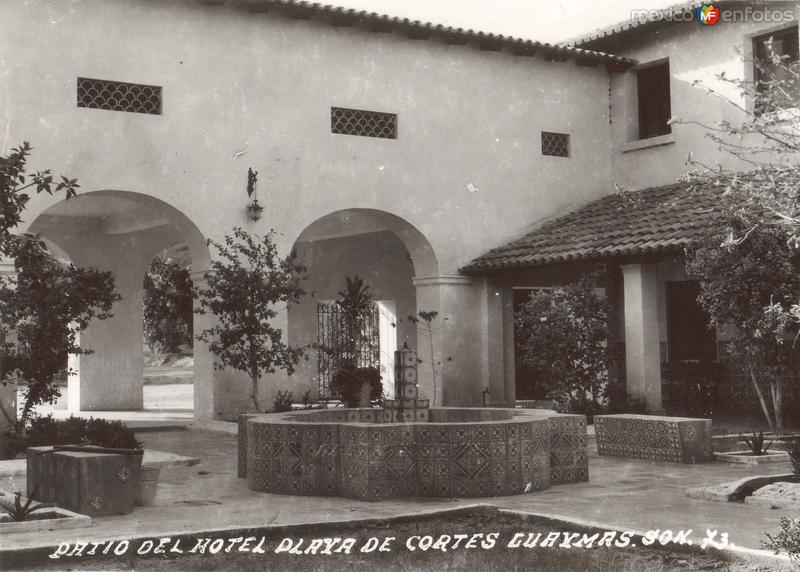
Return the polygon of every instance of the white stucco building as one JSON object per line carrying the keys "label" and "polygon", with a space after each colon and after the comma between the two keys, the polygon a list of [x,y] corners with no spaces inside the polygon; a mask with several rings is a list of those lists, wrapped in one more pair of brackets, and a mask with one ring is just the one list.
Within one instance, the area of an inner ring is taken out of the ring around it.
{"label": "white stucco building", "polygon": [[[364,276],[389,320],[426,310],[440,312],[433,359],[444,362],[436,394],[437,405],[480,405],[487,388],[490,403],[511,403],[517,398],[512,319],[514,290],[576,274],[575,265],[538,271],[534,265],[484,271],[473,260],[551,220],[614,193],[616,184],[631,190],[670,184],[682,172],[686,153],[717,155],[699,128],[681,127],[664,133],[663,118],[736,119],[734,112],[692,85],[695,79],[711,80],[720,71],[748,76],[753,68],[743,57],[761,35],[777,32],[792,34],[796,57],[797,9],[793,3],[777,3],[774,10],[793,11],[793,17],[767,26],[749,20],[704,27],[694,22],[649,24],[614,30],[581,40],[577,47],[555,46],[292,1],[128,0],[31,0],[0,3],[2,153],[26,140],[35,147],[30,169],[47,168],[79,179],[82,189],[76,201],[37,195],[26,212],[25,229],[39,233],[73,262],[114,271],[122,298],[112,319],[92,326],[81,341],[95,352],[79,359],[79,376],[69,382],[70,409],[88,411],[142,407],[142,279],[153,254],[174,244],[186,244],[191,255],[193,280],[200,281],[211,260],[206,239],[218,240],[237,225],[257,234],[276,229],[283,253],[294,250],[309,269],[311,297],[279,319],[290,344],[304,345],[317,341],[317,303],[334,299],[346,276]],[[628,347],[628,387],[660,410],[659,340],[664,341],[664,276],[681,272],[667,251],[658,258],[618,260],[622,275],[609,281],[609,295],[625,296],[617,326]],[[216,371],[205,345],[195,342],[195,417],[230,418],[248,409],[248,379],[232,371]],[[292,376],[265,376],[262,396],[289,388],[297,395],[317,388],[315,358]],[[400,323],[381,332],[385,353],[404,342],[419,347],[422,360],[432,360],[414,327]],[[260,221],[247,219],[247,168],[259,171],[258,200],[267,207]],[[422,391],[433,398],[433,378],[421,367]],[[656,92],[637,90],[637,78],[647,77]],[[210,317],[196,317],[195,330],[199,330]]]}

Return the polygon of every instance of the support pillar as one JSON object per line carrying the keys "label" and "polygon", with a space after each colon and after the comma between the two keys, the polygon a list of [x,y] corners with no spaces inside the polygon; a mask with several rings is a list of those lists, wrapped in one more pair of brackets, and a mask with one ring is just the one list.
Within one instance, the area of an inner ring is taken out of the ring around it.
{"label": "support pillar", "polygon": [[661,373],[658,310],[658,285],[655,264],[631,264],[623,266],[626,362],[627,391],[632,397],[644,400],[648,410],[653,413],[663,413],[661,386]]}
{"label": "support pillar", "polygon": [[[485,284],[474,284],[470,277],[441,275],[414,278],[413,282],[417,290],[417,311],[437,311],[440,315],[432,322],[433,336],[433,356],[430,350],[430,340],[424,323],[420,323],[417,335],[418,359],[422,360],[418,368],[418,376],[422,397],[431,399],[431,404],[437,406],[480,406],[482,402],[482,392],[487,383],[485,363],[486,357],[486,343]],[[436,374],[436,387],[434,403],[434,377],[431,363],[435,364]]]}
{"label": "support pillar", "polygon": [[[193,318],[193,366],[194,382],[193,393],[194,417],[196,421],[209,421],[215,419],[215,404],[214,395],[215,387],[213,357],[206,343],[196,339],[198,335],[213,324],[213,316],[194,313]],[[192,270],[189,275],[195,289],[206,287],[205,270]],[[198,310],[199,304],[195,299],[193,308]]]}
{"label": "support pillar", "polygon": [[145,266],[139,261],[126,259],[122,252],[116,262],[110,269],[114,275],[116,287],[122,299],[112,307],[113,317],[106,320],[94,320],[80,336],[81,347],[89,349],[92,353],[78,356],[72,363],[77,363],[78,376],[71,376],[68,395],[78,397],[79,409],[75,407],[74,399],[68,406],[71,411],[102,411],[139,410],[143,408],[143,281]]}

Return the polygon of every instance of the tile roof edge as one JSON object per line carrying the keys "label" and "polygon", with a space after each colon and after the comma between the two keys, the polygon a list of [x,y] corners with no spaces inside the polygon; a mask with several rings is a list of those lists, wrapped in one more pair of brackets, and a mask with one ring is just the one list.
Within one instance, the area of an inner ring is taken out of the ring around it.
{"label": "tile roof edge", "polygon": [[457,272],[472,277],[530,268],[539,268],[552,265],[581,263],[629,257],[659,255],[683,252],[688,245],[665,245],[649,248],[646,252],[628,251],[616,253],[591,253],[583,255],[569,256],[553,256],[532,262],[516,263],[503,263],[483,264],[474,262],[459,268]]}
{"label": "tile roof edge", "polygon": [[671,13],[679,12],[684,13],[690,10],[694,10],[706,4],[757,4],[759,0],[690,0],[685,2],[675,4],[662,8],[654,8],[647,17],[624,20],[608,26],[602,27],[560,42],[560,45],[568,47],[578,47],[595,42],[606,40],[626,35],[648,25],[654,25],[676,23],[681,23],[671,21],[667,16]]}
{"label": "tile roof edge", "polygon": [[[576,256],[546,256],[540,260],[522,263],[513,263],[502,262],[492,258],[491,254],[500,254],[506,249],[515,247],[522,248],[526,245],[518,244],[525,238],[547,229],[558,224],[568,218],[578,216],[580,212],[595,207],[601,203],[619,198],[622,193],[617,192],[607,194],[565,214],[548,219],[515,239],[487,251],[472,260],[466,265],[459,268],[459,272],[468,275],[477,275],[519,268],[544,266],[554,264],[578,262],[586,260],[616,258],[633,255],[629,252],[617,253],[598,253],[592,252]],[[690,189],[690,183],[680,181],[663,185],[643,188],[633,191],[627,191],[626,194],[634,196],[651,192],[660,192],[665,193],[686,191]],[[684,250],[687,245],[669,244],[646,249],[646,254]]]}
{"label": "tile roof edge", "polygon": [[[353,23],[365,22],[386,25],[395,30],[405,29],[416,33],[442,34],[468,41],[487,41],[500,43],[501,47],[516,48],[524,47],[533,50],[541,50],[556,55],[593,60],[624,66],[634,65],[636,62],[628,58],[607,53],[559,43],[540,42],[535,40],[485,32],[479,30],[467,29],[400,17],[363,10],[300,0],[248,0],[240,3],[247,7],[263,7],[267,9],[286,10],[288,14],[293,11],[324,16],[335,16]],[[200,0],[194,0],[199,3],[205,3]]]}

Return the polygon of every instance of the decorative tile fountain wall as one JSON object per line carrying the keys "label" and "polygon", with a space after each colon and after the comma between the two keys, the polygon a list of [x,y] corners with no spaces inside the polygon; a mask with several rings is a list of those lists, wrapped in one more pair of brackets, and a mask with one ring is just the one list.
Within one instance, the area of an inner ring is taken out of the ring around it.
{"label": "decorative tile fountain wall", "polygon": [[533,490],[544,490],[552,485],[588,480],[588,464],[586,452],[586,421],[582,415],[561,415],[539,410],[434,408],[428,410],[428,422],[384,423],[382,411],[373,409],[338,409],[251,416],[241,419],[246,431],[240,432],[240,466],[246,473],[249,489],[283,494],[337,496],[371,501],[410,496],[451,497],[484,497],[520,494],[530,482]]}

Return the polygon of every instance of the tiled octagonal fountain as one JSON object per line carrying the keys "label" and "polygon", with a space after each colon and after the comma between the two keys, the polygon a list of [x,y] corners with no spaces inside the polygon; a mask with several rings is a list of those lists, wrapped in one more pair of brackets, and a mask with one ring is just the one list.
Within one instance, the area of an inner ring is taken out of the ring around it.
{"label": "tiled octagonal fountain", "polygon": [[540,410],[485,408],[468,409],[434,408],[426,411],[427,421],[399,422],[382,422],[384,411],[373,409],[339,409],[245,416],[240,420],[239,471],[252,490],[283,494],[339,496],[370,501],[412,496],[447,497],[483,497],[521,494],[530,482],[534,490],[542,490],[554,485],[588,480],[588,463],[586,451],[586,419],[579,415],[562,415]]}
{"label": "tiled octagonal fountain", "polygon": [[417,383],[417,354],[406,348],[395,354],[398,399],[384,401],[384,409],[340,409],[241,416],[239,427],[239,477],[247,477],[249,489],[282,494],[339,496],[370,501],[412,496],[447,497],[482,497],[521,494],[526,490],[541,490],[557,484],[588,480],[585,416],[560,414],[539,410],[484,408],[429,408],[428,399],[419,399]]}

